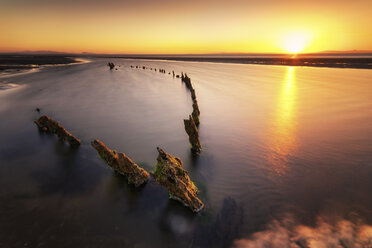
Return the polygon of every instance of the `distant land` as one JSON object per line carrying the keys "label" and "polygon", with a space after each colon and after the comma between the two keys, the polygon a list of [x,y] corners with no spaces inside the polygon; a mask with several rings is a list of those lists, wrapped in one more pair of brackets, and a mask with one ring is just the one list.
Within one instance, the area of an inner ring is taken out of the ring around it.
{"label": "distant land", "polygon": [[123,59],[138,59],[161,60],[179,61],[200,62],[227,63],[249,64],[268,65],[301,66],[319,67],[342,68],[372,69],[372,51],[361,50],[339,51],[325,51],[317,53],[299,54],[295,55],[291,54],[271,54],[249,53],[226,53],[192,54],[98,54],[85,52],[81,53],[68,53],[45,50],[40,51],[26,51],[7,53],[0,53],[0,70],[17,69],[23,69],[36,67],[49,64],[67,64],[75,62],[77,58],[90,58]]}
{"label": "distant land", "polygon": [[[215,53],[205,53],[195,54],[191,53],[179,54],[139,54],[117,53],[101,53],[85,52],[77,53],[63,52],[47,50],[42,50],[34,51],[24,50],[26,51],[6,52],[0,52],[0,55],[63,55],[68,56],[66,55],[77,56],[83,55],[102,56],[152,56],[150,57],[159,56],[171,57],[180,56],[197,56],[195,57],[204,56],[276,56],[293,56],[293,54],[279,53],[227,53],[223,52]],[[328,51],[324,51],[313,53],[301,53],[297,54],[298,57],[305,56],[330,55],[349,55],[372,56],[372,50],[358,50],[336,51],[330,50]]]}

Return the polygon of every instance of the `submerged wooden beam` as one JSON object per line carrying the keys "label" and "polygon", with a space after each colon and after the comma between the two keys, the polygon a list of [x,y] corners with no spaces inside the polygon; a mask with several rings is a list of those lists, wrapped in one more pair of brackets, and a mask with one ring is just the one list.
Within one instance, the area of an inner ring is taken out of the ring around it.
{"label": "submerged wooden beam", "polygon": [[193,101],[196,101],[196,98],[195,89],[192,88],[190,91],[191,91],[191,97]]}
{"label": "submerged wooden beam", "polygon": [[192,116],[197,127],[200,123],[200,118],[199,120],[200,112],[197,101],[195,99],[193,102],[192,108],[193,106],[193,109]]}
{"label": "submerged wooden beam", "polygon": [[115,66],[114,63],[110,62],[108,62],[107,67],[108,65],[111,71]]}
{"label": "submerged wooden beam", "polygon": [[183,163],[179,157],[175,157],[167,153],[158,147],[158,153],[157,162],[154,173],[154,179],[161,185],[165,187],[168,191],[171,198],[179,201],[189,208],[195,212],[199,212],[204,206],[204,204],[197,196],[198,191],[195,185],[190,179],[187,171],[183,167]]}
{"label": "submerged wooden beam", "polygon": [[181,78],[182,82],[184,82],[187,88],[191,91],[193,91],[194,90],[192,85],[191,83],[191,79],[187,76],[186,72],[184,75],[182,72]]}
{"label": "submerged wooden beam", "polygon": [[66,141],[72,146],[79,146],[80,144],[80,140],[75,137],[63,128],[61,124],[47,116],[43,116],[33,122],[41,129],[39,130],[41,130],[45,132],[49,132],[57,135],[61,141]]}
{"label": "submerged wooden beam", "polygon": [[197,127],[193,118],[192,115],[189,115],[189,119],[185,119],[184,122],[185,130],[189,137],[189,141],[191,145],[191,149],[194,153],[198,154],[201,152],[202,148],[201,144],[200,143],[198,131]]}
{"label": "submerged wooden beam", "polygon": [[149,173],[135,163],[128,157],[123,153],[118,153],[115,151],[111,150],[107,147],[100,141],[96,139],[90,143],[98,153],[103,160],[113,169],[117,172],[127,177],[129,184],[133,184],[137,187],[142,185],[142,184],[146,183],[149,178]]}

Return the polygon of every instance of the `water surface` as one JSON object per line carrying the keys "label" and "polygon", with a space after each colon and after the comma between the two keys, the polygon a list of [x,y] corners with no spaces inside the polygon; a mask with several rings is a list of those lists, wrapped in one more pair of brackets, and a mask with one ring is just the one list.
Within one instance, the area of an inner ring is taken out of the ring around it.
{"label": "water surface", "polygon": [[[189,62],[112,59],[118,70],[109,71],[106,59],[95,59],[90,63],[58,67],[48,67],[36,72],[7,78],[7,83],[23,86],[0,91],[0,246],[11,247],[225,247],[236,245],[243,247],[259,246],[266,237],[283,227],[288,235],[295,226],[303,225],[317,232],[324,232],[319,226],[320,221],[335,229],[340,221],[353,224],[357,231],[372,224],[372,84],[372,70],[247,65]],[[124,178],[114,173],[99,157],[89,143],[98,137],[110,148],[126,154],[149,172],[155,168],[158,146],[182,159],[185,168],[200,190],[200,197],[206,204],[205,210],[199,214],[194,214],[177,202],[169,199],[167,191],[151,179],[141,190],[128,186]],[[199,157],[192,156],[182,121],[193,111],[190,94],[181,80],[155,71],[130,68],[130,64],[163,69],[167,71],[186,72],[192,79],[201,112],[199,132],[204,150]],[[41,112],[61,122],[66,129],[82,140],[82,145],[75,150],[59,142],[55,136],[40,133],[32,121],[40,116],[35,107],[40,107]],[[339,235],[340,240],[346,237]]]}

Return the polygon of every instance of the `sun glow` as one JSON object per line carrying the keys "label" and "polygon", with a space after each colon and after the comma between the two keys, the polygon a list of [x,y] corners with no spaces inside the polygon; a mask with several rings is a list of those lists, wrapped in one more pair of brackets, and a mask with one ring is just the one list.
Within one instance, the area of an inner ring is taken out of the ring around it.
{"label": "sun glow", "polygon": [[287,35],[283,41],[283,44],[286,51],[293,54],[296,54],[303,51],[308,44],[309,42],[309,35],[308,35],[304,33],[294,33],[294,34]]}
{"label": "sun glow", "polygon": [[290,54],[295,57],[297,53],[313,53],[327,51],[372,50],[372,16],[370,12],[372,1],[362,0],[349,1],[345,0],[335,2],[333,1],[289,1],[267,0],[263,1],[223,0],[215,1],[211,0],[195,1],[191,4],[187,1],[160,0],[161,4],[157,1],[111,1],[108,6],[105,1],[93,0],[37,0],[33,1],[17,0],[0,0],[0,23],[5,25],[0,25],[0,52],[35,51],[55,51],[71,53],[79,53],[84,52],[95,53],[132,54],[190,54],[249,53]]}

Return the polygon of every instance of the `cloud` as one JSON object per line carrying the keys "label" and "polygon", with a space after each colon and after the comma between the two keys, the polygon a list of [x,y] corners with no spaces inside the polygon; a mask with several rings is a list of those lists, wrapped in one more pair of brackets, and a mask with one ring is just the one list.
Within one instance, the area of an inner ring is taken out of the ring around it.
{"label": "cloud", "polygon": [[285,247],[292,248],[301,248],[305,247],[310,248],[372,248],[372,226],[364,224],[360,221],[351,221],[343,219],[332,223],[319,218],[315,227],[295,224],[294,218],[289,216],[281,220],[273,220],[264,231],[254,233],[250,239],[244,239],[234,241],[234,248],[281,248]]}

